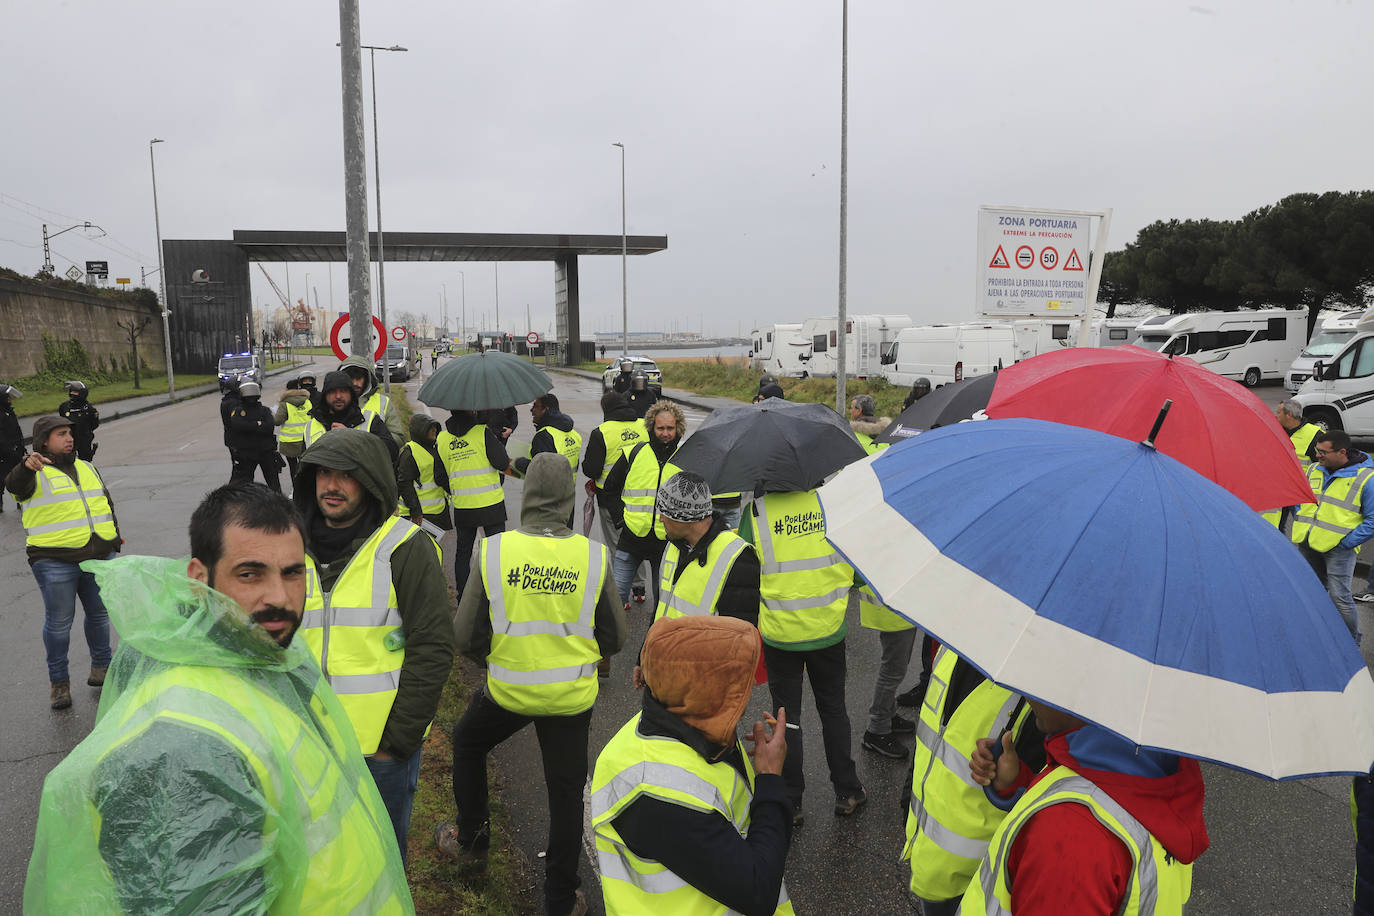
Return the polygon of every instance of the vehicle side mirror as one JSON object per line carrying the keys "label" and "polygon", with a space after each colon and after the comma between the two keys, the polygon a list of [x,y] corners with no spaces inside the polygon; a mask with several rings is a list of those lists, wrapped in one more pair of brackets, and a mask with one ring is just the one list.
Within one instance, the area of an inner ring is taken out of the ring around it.
{"label": "vehicle side mirror", "polygon": [[1323,380],[1325,369],[1325,365],[1319,361],[1314,364],[1312,378],[1316,380]]}

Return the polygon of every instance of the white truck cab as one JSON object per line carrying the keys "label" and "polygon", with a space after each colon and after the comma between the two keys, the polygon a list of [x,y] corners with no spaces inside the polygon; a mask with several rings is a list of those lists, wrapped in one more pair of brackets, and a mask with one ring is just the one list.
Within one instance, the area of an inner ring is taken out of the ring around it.
{"label": "white truck cab", "polygon": [[1326,429],[1342,429],[1354,437],[1374,437],[1374,312],[1358,320],[1354,335],[1335,356],[1315,361],[1311,378],[1303,382],[1293,399],[1302,407],[1304,418]]}

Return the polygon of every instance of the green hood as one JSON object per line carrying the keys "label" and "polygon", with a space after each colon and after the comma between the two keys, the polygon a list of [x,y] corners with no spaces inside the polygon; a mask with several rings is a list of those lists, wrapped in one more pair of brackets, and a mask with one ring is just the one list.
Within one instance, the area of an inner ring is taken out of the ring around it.
{"label": "green hood", "polygon": [[427,446],[426,435],[431,427],[436,427],[442,429],[442,423],[425,413],[417,412],[412,415],[409,425],[409,436],[411,441],[418,442]]}
{"label": "green hood", "polygon": [[379,437],[360,429],[333,429],[314,442],[300,458],[300,469],[294,484],[293,500],[307,519],[318,513],[315,497],[315,477],[319,466],[348,472],[361,483],[374,502],[375,518],[381,520],[392,514],[398,502],[398,487],[388,449]]}
{"label": "green hood", "polygon": [[365,357],[354,355],[348,357],[339,365],[340,372],[347,367],[357,367],[365,370],[367,374],[363,392],[359,399],[360,407],[362,402],[377,385],[377,378],[375,372],[375,363]]}
{"label": "green hood", "polygon": [[226,668],[292,669],[308,661],[308,654],[300,640],[283,649],[262,629],[251,622],[235,600],[186,575],[187,558],[175,559],[146,556],[128,556],[115,559],[83,562],[82,569],[94,574],[112,624],[120,636],[121,650],[126,646],[164,663]]}
{"label": "green hood", "polygon": [[521,530],[528,534],[545,535],[570,533],[566,523],[573,510],[575,493],[573,476],[568,459],[559,454],[544,452],[534,456],[525,472],[521,513]]}

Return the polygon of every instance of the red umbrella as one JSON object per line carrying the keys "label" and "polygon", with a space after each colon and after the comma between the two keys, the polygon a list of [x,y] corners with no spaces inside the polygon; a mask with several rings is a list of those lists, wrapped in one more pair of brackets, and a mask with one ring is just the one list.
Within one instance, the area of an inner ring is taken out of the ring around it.
{"label": "red umbrella", "polygon": [[1027,417],[1084,427],[1135,440],[1145,439],[1165,400],[1173,400],[1172,409],[1155,442],[1158,448],[1229,490],[1258,511],[1311,501],[1312,493],[1290,440],[1269,408],[1245,388],[1208,370],[1187,357],[1172,358],[1133,345],[1110,348],[1067,348],[1031,358],[1001,371],[985,412],[990,418]]}

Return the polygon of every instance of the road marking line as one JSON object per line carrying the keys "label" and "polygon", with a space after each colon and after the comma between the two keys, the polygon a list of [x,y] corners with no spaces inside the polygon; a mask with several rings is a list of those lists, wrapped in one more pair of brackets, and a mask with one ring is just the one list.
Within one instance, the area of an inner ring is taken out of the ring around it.
{"label": "road marking line", "polygon": [[192,444],[198,442],[198,439],[194,439],[189,441],[182,446],[178,448],[178,451],[184,450]]}

